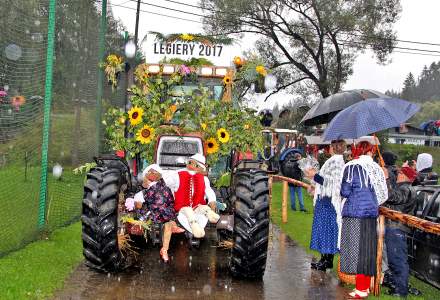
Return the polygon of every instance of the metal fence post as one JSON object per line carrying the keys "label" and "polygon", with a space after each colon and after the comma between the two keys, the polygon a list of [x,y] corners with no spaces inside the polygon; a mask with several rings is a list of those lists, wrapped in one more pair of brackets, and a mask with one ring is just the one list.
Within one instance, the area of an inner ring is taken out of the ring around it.
{"label": "metal fence post", "polygon": [[41,174],[40,181],[39,208],[38,223],[39,229],[43,228],[45,224],[45,215],[47,192],[47,180],[48,158],[48,149],[50,125],[50,120],[52,93],[53,65],[54,43],[55,20],[56,6],[56,0],[50,0],[49,5],[48,34],[48,39],[46,61],[45,93],[44,104],[44,119],[43,123],[42,146]]}
{"label": "metal fence post", "polygon": [[[104,72],[100,65],[98,71],[98,89],[97,93],[96,114],[96,137],[97,147],[96,154],[99,154],[101,150],[101,130],[102,104],[103,90]],[[104,64],[105,46],[105,37],[107,29],[107,0],[102,0],[101,17],[99,39],[99,65]]]}

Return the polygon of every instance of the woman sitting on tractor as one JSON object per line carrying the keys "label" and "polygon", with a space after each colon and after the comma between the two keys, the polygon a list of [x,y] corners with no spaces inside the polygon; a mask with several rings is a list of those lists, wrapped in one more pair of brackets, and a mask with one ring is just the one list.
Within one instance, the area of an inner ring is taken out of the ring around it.
{"label": "woman sitting on tractor", "polygon": [[150,211],[150,217],[153,223],[163,224],[162,247],[160,251],[160,256],[165,263],[169,261],[168,253],[169,245],[172,233],[184,232],[184,230],[177,227],[175,222],[176,214],[174,207],[174,202],[173,193],[168,186],[167,186],[162,178],[162,170],[158,164],[152,164],[143,171],[143,181],[142,186],[145,188],[142,192],[145,201],[143,202],[142,210],[146,212]]}

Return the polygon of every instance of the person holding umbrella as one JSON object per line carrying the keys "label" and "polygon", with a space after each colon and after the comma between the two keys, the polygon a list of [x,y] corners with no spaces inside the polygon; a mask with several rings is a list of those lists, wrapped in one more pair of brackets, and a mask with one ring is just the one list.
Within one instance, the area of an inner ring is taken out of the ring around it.
{"label": "person holding umbrella", "polygon": [[341,217],[341,202],[340,190],[343,171],[345,164],[343,154],[346,148],[346,144],[344,140],[335,140],[331,142],[331,153],[333,154],[323,165],[318,174],[313,168],[304,170],[305,176],[316,181],[316,186],[314,196],[314,213],[310,248],[321,253],[321,258],[319,262],[313,262],[311,265],[312,269],[316,269],[322,271],[333,268],[333,256],[339,251],[338,240],[342,220]]}
{"label": "person holding umbrella", "polygon": [[340,252],[340,266],[341,272],[352,274],[356,274],[356,288],[348,295],[352,299],[360,299],[368,297],[371,279],[376,273],[377,229],[378,206],[388,199],[388,191],[384,171],[373,159],[375,147],[367,142],[361,142],[353,150],[353,155],[355,159],[347,163],[344,168],[340,192],[342,197],[346,199],[342,212],[342,222]]}

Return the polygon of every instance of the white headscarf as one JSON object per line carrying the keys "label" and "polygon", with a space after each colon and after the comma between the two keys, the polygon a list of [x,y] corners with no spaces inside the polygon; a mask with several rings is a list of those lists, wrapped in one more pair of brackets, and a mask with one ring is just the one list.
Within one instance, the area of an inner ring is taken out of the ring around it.
{"label": "white headscarf", "polygon": [[162,174],[163,172],[162,168],[157,164],[152,164],[148,166],[143,170],[142,174],[144,178],[148,172],[148,171],[153,170],[154,170],[159,173]]}
{"label": "white headscarf", "polygon": [[430,168],[432,167],[433,161],[432,155],[427,153],[422,153],[418,155],[416,164],[416,168],[417,172],[419,172],[425,169]]}

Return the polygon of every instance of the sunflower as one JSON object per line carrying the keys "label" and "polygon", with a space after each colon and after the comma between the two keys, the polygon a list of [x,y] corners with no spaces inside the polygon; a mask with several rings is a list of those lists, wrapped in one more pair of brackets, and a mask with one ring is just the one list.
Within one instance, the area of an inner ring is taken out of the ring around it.
{"label": "sunflower", "polygon": [[230,137],[229,133],[223,128],[221,128],[217,130],[217,134],[218,140],[222,143],[227,143],[229,141]]}
{"label": "sunflower", "polygon": [[223,79],[223,83],[226,85],[227,85],[231,84],[232,80],[230,76],[226,75]]}
{"label": "sunflower", "polygon": [[267,71],[263,65],[258,65],[258,67],[257,65],[255,69],[256,71],[256,72],[263,76],[266,76],[267,75]]}
{"label": "sunflower", "polygon": [[208,138],[210,139],[206,140],[205,145],[207,150],[207,154],[212,154],[217,152],[219,148],[219,146],[215,138]]}
{"label": "sunflower", "polygon": [[141,122],[143,113],[143,109],[139,107],[135,106],[131,108],[128,113],[130,122],[131,125],[134,126]]}
{"label": "sunflower", "polygon": [[142,143],[143,144],[147,144],[151,142],[154,136],[154,128],[151,127],[147,125],[144,125],[142,128],[137,131],[136,136],[136,140]]}

